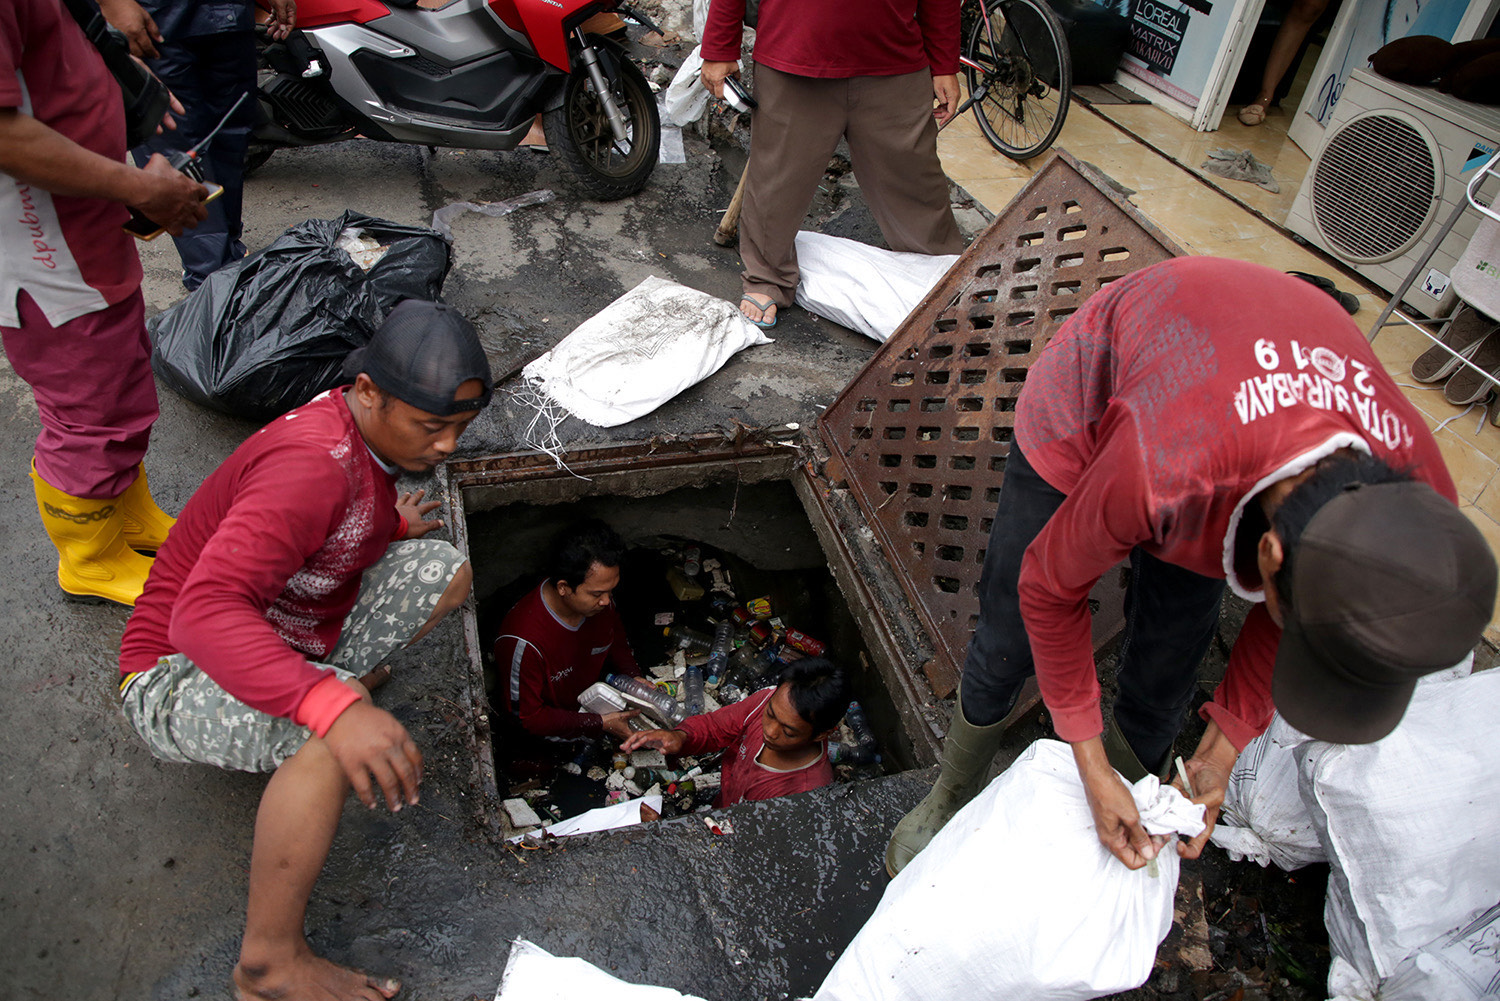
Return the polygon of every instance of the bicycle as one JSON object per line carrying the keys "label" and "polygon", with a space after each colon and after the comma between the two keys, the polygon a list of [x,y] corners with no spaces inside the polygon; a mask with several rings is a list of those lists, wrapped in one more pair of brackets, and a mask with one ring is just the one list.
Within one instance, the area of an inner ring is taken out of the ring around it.
{"label": "bicycle", "polygon": [[996,150],[1018,161],[1032,158],[1052,144],[1063,127],[1072,91],[1072,67],[1066,38],[1060,21],[1045,0],[991,0],[982,3],[960,58],[966,74],[970,96],[953,112],[946,125],[972,106],[984,136]]}

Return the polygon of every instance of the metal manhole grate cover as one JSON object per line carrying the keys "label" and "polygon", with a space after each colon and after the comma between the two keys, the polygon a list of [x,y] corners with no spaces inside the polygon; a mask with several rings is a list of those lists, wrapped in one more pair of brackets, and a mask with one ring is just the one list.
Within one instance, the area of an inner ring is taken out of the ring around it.
{"label": "metal manhole grate cover", "polygon": [[971,246],[819,420],[820,435],[846,480],[938,651],[926,674],[937,696],[952,694],[978,612],[978,580],[1013,431],[1015,402],[1032,363],[1061,322],[1099,288],[1138,269],[1183,253],[1133,207],[1094,180],[1071,155],[1059,151]]}

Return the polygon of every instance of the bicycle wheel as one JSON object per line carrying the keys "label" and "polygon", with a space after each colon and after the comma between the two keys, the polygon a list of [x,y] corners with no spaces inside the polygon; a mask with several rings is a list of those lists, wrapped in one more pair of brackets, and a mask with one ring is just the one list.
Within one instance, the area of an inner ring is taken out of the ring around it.
{"label": "bicycle wheel", "polygon": [[1045,0],[993,0],[971,29],[964,55],[980,68],[965,65],[971,95],[982,95],[973,105],[982,132],[997,150],[1019,161],[1034,157],[1053,143],[1063,127],[1071,94],[1071,59],[1062,25]]}

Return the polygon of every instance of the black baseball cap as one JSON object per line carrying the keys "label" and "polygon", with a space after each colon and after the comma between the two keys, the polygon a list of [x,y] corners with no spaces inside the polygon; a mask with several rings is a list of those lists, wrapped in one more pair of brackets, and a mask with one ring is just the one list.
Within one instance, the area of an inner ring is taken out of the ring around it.
{"label": "black baseball cap", "polygon": [[1420,677],[1456,665],[1473,649],[1493,615],[1497,583],[1497,564],[1483,535],[1457,508],[1425,483],[1407,481],[1381,484],[1351,484],[1312,515],[1298,542],[1291,567],[1290,607],[1283,608],[1284,628],[1271,681],[1275,708],[1292,726],[1317,739],[1346,744],[1372,743],[1388,735],[1400,721]]}
{"label": "black baseball cap", "polygon": [[[450,305],[408,298],[395,306],[367,345],[353,351],[346,358],[342,370],[349,379],[363,372],[382,390],[427,413],[445,416],[484,409],[492,398],[493,382],[490,367],[474,326]],[[459,400],[453,399],[461,383],[477,378],[483,385],[483,393],[475,398]]]}

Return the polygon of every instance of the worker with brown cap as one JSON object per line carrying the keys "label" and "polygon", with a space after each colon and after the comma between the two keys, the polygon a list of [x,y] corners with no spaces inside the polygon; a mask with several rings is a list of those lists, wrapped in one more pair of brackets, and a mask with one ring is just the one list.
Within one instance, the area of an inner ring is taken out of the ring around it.
{"label": "worker with brown cap", "polygon": [[[1098,291],[1061,327],[1028,374],[980,582],[981,606],[935,788],[896,826],[885,857],[894,876],[975,793],[990,766],[1022,683],[1034,671],[1058,736],[1071,743],[1101,841],[1131,869],[1145,865],[1162,845],[1144,831],[1125,782],[1163,772],[1196,686],[1197,669],[1216,630],[1224,587],[1259,604],[1248,614],[1213,698],[1200,709],[1207,728],[1185,769],[1196,799],[1207,807],[1208,828],[1178,851],[1197,858],[1213,826],[1237,754],[1280,712],[1290,724],[1317,739],[1345,743],[1376,742],[1397,726],[1419,678],[1462,661],[1494,614],[1496,563],[1482,535],[1456,507],[1456,491],[1431,434],[1340,306],[1311,285],[1268,268],[1239,261],[1187,256],[1143,269]],[[1126,559],[1131,567],[1117,697],[1109,727],[1104,723],[1090,636],[1088,593],[1107,570]]]}
{"label": "worker with brown cap", "polygon": [[404,726],[370,699],[392,653],[422,637],[467,597],[472,579],[468,561],[449,543],[424,537],[443,523],[425,518],[438,504],[394,489],[399,473],[428,474],[453,452],[458,438],[491,398],[491,371],[473,326],[448,305],[410,300],[397,304],[368,346],[353,353],[344,367],[353,384],[330,391],[267,425],[238,448],[191,497],[161,549],[123,637],[120,662],[124,713],[156,758],[273,774],[260,802],[252,852],[246,926],[234,979],[238,997],[374,998],[393,996],[399,985],[335,965],[312,954],[302,932],[306,905],[330,846],[350,787],[370,809],[382,799],[393,812],[417,802],[423,757]]}

